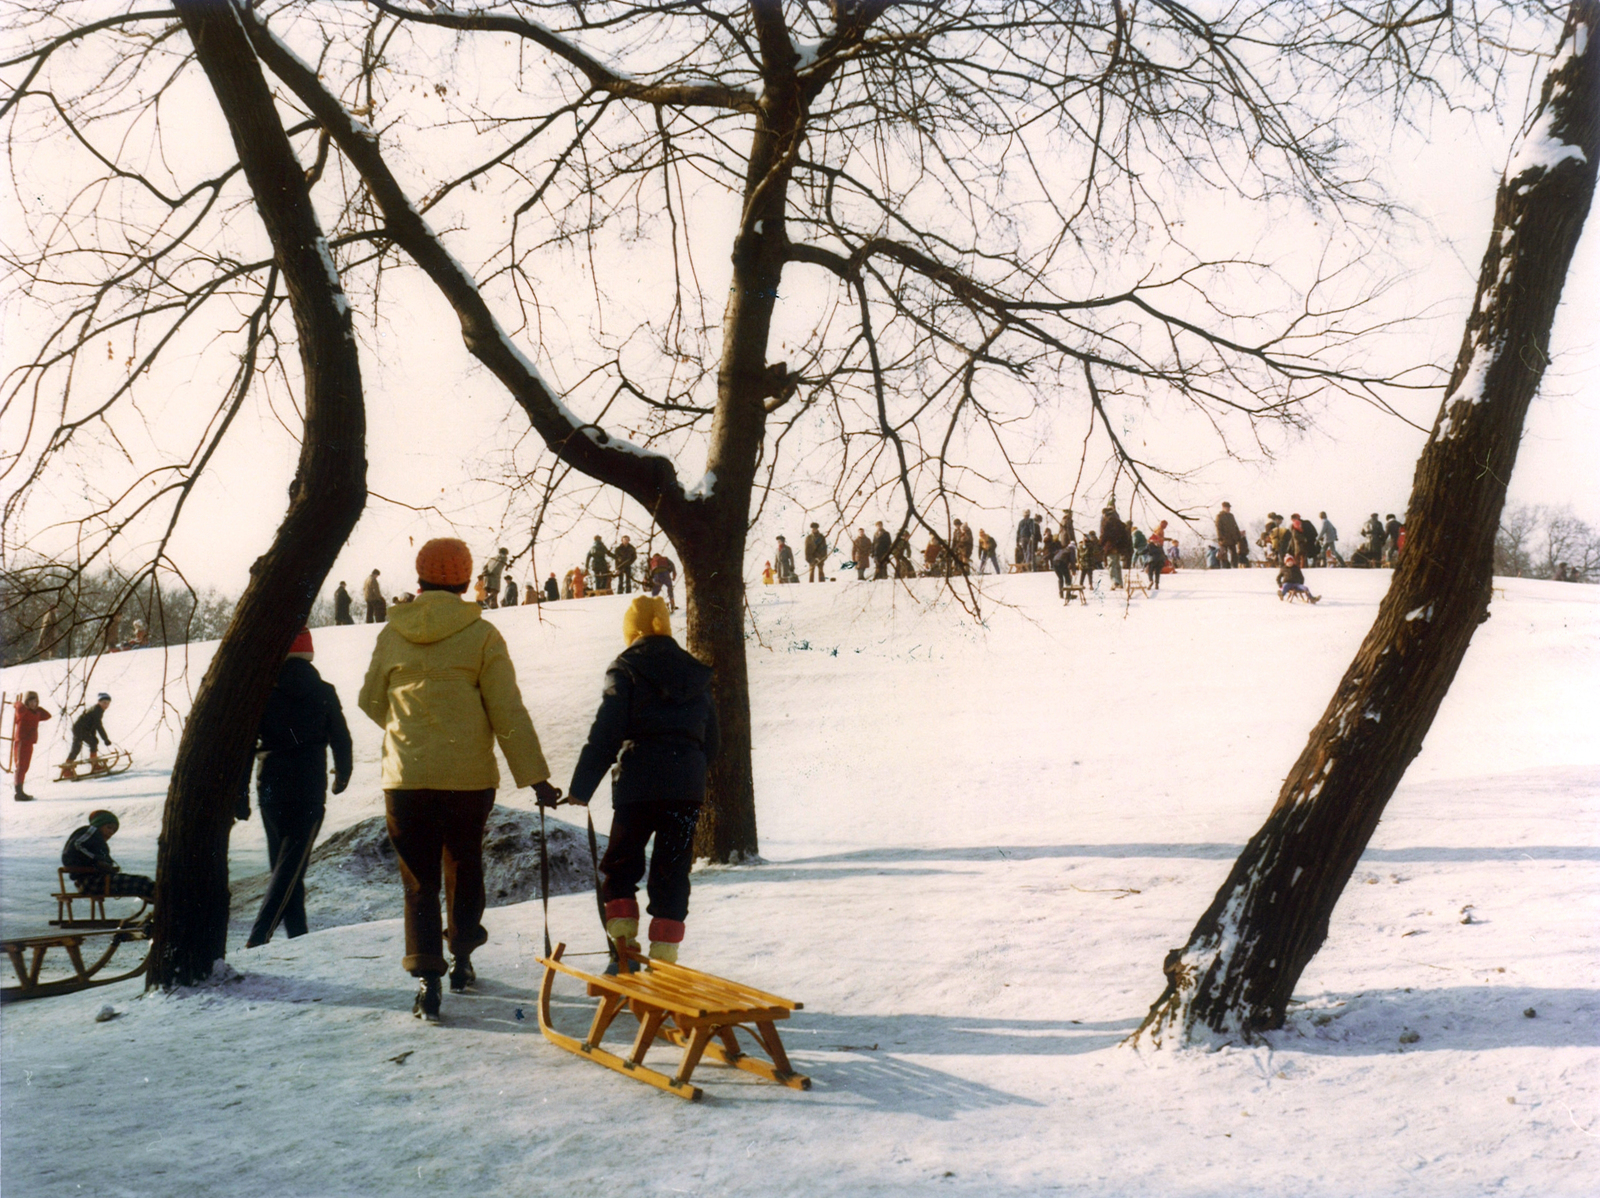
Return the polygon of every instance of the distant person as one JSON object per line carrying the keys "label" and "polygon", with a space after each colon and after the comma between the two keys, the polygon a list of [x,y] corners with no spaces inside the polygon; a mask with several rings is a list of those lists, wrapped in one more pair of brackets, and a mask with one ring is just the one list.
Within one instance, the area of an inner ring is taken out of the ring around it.
{"label": "distant person", "polygon": [[784,536],[780,535],[776,538],[777,545],[775,556],[777,578],[778,584],[798,583],[799,579],[795,567],[794,555],[791,548],[787,544]]}
{"label": "distant person", "polygon": [[36,656],[43,657],[57,642],[56,629],[59,618],[59,604],[52,604],[44,613],[40,620],[34,652]]}
{"label": "distant person", "polygon": [[38,724],[52,718],[51,713],[40,706],[37,691],[28,691],[14,703],[11,760],[14,777],[14,801],[32,801],[33,797],[25,792],[25,782],[38,736]]}
{"label": "distant person", "polygon": [[501,600],[501,607],[516,607],[518,602],[519,589],[513,578],[507,576]]}
{"label": "distant person", "polygon": [[776,579],[776,574],[773,568],[770,559],[764,562],[763,568],[761,573],[763,584],[769,586],[774,584]]}
{"label": "distant person", "polygon": [[603,543],[601,536],[596,535],[586,555],[585,564],[593,581],[593,591],[611,590],[611,555]]}
{"label": "distant person", "polygon": [[538,603],[541,597],[541,593],[531,581],[525,584],[524,583],[522,601],[523,605],[532,605]]}
{"label": "distant person", "polygon": [[874,565],[873,580],[888,580],[888,565],[892,551],[892,539],[885,529],[882,521],[877,521],[875,527],[875,531],[872,541],[872,558]]}
{"label": "distant person", "polygon": [[1238,551],[1240,543],[1244,538],[1236,519],[1232,512],[1230,503],[1224,501],[1215,517],[1215,526],[1218,550],[1218,558],[1222,568],[1233,568],[1239,566]]}
{"label": "distant person", "polygon": [[674,583],[677,576],[677,567],[671,559],[662,554],[654,554],[649,560],[650,580],[650,592],[652,596],[657,596],[663,588],[667,591],[670,612],[675,612],[677,608],[674,591]]}
{"label": "distant person", "polygon": [[1094,590],[1094,572],[1103,566],[1103,550],[1100,544],[1098,534],[1092,529],[1085,532],[1078,556],[1079,584],[1084,586],[1089,590]]}
{"label": "distant person", "polygon": [[636,889],[646,870],[645,846],[653,839],[647,883],[650,959],[676,962],[688,912],[694,832],[705,796],[708,767],[719,751],[719,735],[710,670],[673,640],[668,610],[658,598],[635,598],[623,616],[625,649],[608,667],[601,702],[570,782],[571,802],[587,806],[600,782],[616,762],[611,793],[613,815],[608,845],[599,865],[599,886],[608,938],[637,952],[640,914]]}
{"label": "distant person", "polygon": [[633,567],[637,558],[637,549],[632,545],[628,535],[622,535],[619,543],[611,552],[612,558],[617,574],[617,590],[619,594],[628,594],[633,592]]}
{"label": "distant person", "polygon": [[858,528],[858,532],[852,543],[852,558],[857,574],[858,580],[865,581],[869,579],[869,571],[871,563],[872,541],[866,535],[863,528]]}
{"label": "distant person", "polygon": [[[266,838],[271,875],[265,895],[246,942],[247,949],[267,944],[281,922],[289,939],[307,934],[304,873],[325,814],[328,750],[333,752],[334,768],[333,794],[345,791],[353,767],[351,738],[335,688],[323,679],[313,665],[314,649],[310,629],[301,629],[281,666],[257,731],[256,744],[258,806]],[[237,812],[240,819],[248,819],[250,770],[247,766]]]}
{"label": "distant person", "polygon": [[1319,551],[1319,543],[1317,534],[1309,521],[1303,520],[1298,513],[1291,513],[1287,533],[1289,550],[1302,565],[1314,565]]}
{"label": "distant person", "polygon": [[548,577],[543,588],[545,602],[552,602],[560,600],[560,587],[553,571]]}
{"label": "distant person", "polygon": [[90,763],[98,762],[98,748],[102,741],[107,748],[112,743],[103,725],[103,716],[112,701],[108,693],[100,692],[95,704],[89,707],[76,718],[71,726],[72,741],[67,760],[75,763],[82,748],[88,746]]}
{"label": "distant person", "polygon": [[1112,590],[1123,586],[1122,570],[1131,566],[1133,548],[1131,535],[1127,526],[1117,513],[1113,504],[1108,503],[1102,512],[1099,534],[1099,540],[1105,562],[1110,574]]}
{"label": "distant person", "polygon": [[995,575],[1002,573],[997,557],[997,542],[984,529],[980,528],[978,534],[977,543],[979,555],[979,564],[978,571],[981,576],[985,563],[993,566]]}
{"label": "distant person", "polygon": [[1277,575],[1280,601],[1292,594],[1300,594],[1314,604],[1320,601],[1320,597],[1312,594],[1305,582],[1305,578],[1294,554],[1285,555],[1283,565]]}
{"label": "distant person", "polygon": [[476,605],[461,601],[473,575],[470,549],[457,538],[436,538],[417,552],[418,601],[396,611],[378,636],[359,699],[361,710],[384,730],[382,773],[388,832],[398,858],[405,896],[403,968],[420,982],[412,1013],[420,1019],[438,1021],[441,1004],[441,980],[447,972],[439,893],[442,881],[448,910],[449,980],[452,991],[465,990],[477,980],[470,955],[489,938],[481,922],[485,901],[482,860],[484,830],[500,779],[493,750],[497,742],[518,787],[532,786],[540,803],[559,799],[522,697],[504,637]]}
{"label": "distant person", "polygon": [[352,606],[352,597],[345,583],[342,579],[338,584],[333,596],[334,608],[334,624],[340,626],[353,625]]}
{"label": "distant person", "polygon": [[1328,518],[1327,512],[1319,512],[1320,527],[1319,532],[1324,553],[1335,561],[1342,567],[1346,564],[1337,547],[1338,535],[1337,529]]}
{"label": "distant person", "polygon": [[487,561],[484,568],[487,606],[492,609],[497,608],[499,595],[501,590],[501,579],[509,560],[508,548],[501,546],[496,554]]}
{"label": "distant person", "polygon": [[1166,565],[1165,545],[1152,537],[1145,544],[1140,562],[1145,571],[1148,584],[1152,590],[1159,590],[1161,577]]}
{"label": "distant person", "polygon": [[90,813],[87,824],[74,830],[68,838],[61,853],[62,866],[73,871],[73,881],[80,893],[94,893],[114,897],[137,897],[148,900],[154,896],[155,884],[151,877],[124,873],[109,852],[108,842],[120,828],[118,817],[110,811],[97,810]]}
{"label": "distant person", "polygon": [[1383,564],[1383,547],[1386,535],[1385,525],[1376,512],[1372,512],[1361,530],[1368,564],[1375,566]]}
{"label": "distant person", "polygon": [[489,594],[487,576],[484,572],[480,572],[474,580],[473,591],[474,600],[482,610],[489,606]]}
{"label": "distant person", "polygon": [[1039,540],[1039,525],[1033,518],[1029,509],[1025,509],[1017,528],[1015,551],[1015,561],[1025,570],[1031,571],[1034,567],[1034,556]]}
{"label": "distant person", "polygon": [[1077,566],[1078,551],[1075,542],[1067,541],[1058,548],[1051,560],[1051,566],[1058,580],[1058,596],[1065,598],[1072,583],[1073,575]]}
{"label": "distant person", "polygon": [[1205,548],[1204,555],[1205,567],[1208,571],[1222,568],[1219,552],[1219,547],[1214,543],[1208,543]]}
{"label": "distant person", "polygon": [[1077,540],[1074,525],[1074,515],[1070,509],[1063,509],[1061,516],[1058,538],[1062,546],[1072,544],[1075,549]]}
{"label": "distant person", "polygon": [[954,532],[953,541],[957,566],[964,575],[969,571],[975,547],[974,533],[970,524],[957,519],[954,523]]}
{"label": "distant person", "polygon": [[891,559],[893,563],[893,576],[897,579],[913,578],[917,575],[911,559],[912,548],[909,530],[902,528],[895,536],[891,549]]}
{"label": "distant person", "polygon": [[1393,513],[1386,514],[1384,528],[1385,560],[1390,566],[1396,564],[1401,550],[1401,539],[1402,525]]}
{"label": "distant person", "polygon": [[803,553],[808,565],[808,582],[826,582],[825,569],[829,548],[826,536],[821,533],[817,522],[812,522],[808,533],[803,542]]}
{"label": "distant person", "polygon": [[376,567],[368,576],[363,586],[363,597],[365,608],[365,622],[369,624],[384,623],[386,618],[386,605],[379,580],[380,572]]}

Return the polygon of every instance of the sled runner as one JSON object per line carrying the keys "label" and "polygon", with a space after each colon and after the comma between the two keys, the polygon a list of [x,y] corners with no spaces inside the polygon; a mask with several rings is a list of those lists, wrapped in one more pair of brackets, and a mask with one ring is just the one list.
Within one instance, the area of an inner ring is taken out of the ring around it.
{"label": "sled runner", "polygon": [[131,755],[125,750],[118,748],[101,753],[97,758],[60,763],[58,781],[75,781],[94,777],[113,776],[127,772],[132,765]]}
{"label": "sled runner", "polygon": [[[95,931],[79,931],[10,940],[1,943],[19,984],[0,988],[0,1003],[60,995],[127,980],[142,974],[148,965],[148,923],[143,922]],[[113,976],[100,976],[122,945],[142,941],[146,946],[145,955],[133,969]],[[72,970],[72,976],[41,980],[47,958],[55,948],[63,951]],[[100,954],[90,961],[86,957],[97,950]]]}
{"label": "sled runner", "polygon": [[[539,962],[546,968],[539,995],[539,1023],[544,1036],[558,1047],[690,1101],[698,1100],[703,1092],[689,1080],[703,1056],[796,1089],[810,1089],[810,1079],[793,1071],[774,1025],[803,1005],[680,965],[652,960],[622,947],[617,976],[594,975],[563,963],[564,943]],[[600,999],[588,1033],[582,1041],[553,1030],[549,1007],[557,972],[585,981],[590,996]],[[626,1008],[638,1019],[638,1031],[626,1056],[618,1056],[599,1047],[613,1020]],[[643,1065],[646,1053],[658,1040],[685,1049],[677,1072],[671,1076]],[[735,1029],[743,1024],[771,1060],[748,1056],[739,1046]]]}
{"label": "sled runner", "polygon": [[[94,869],[62,867],[58,870],[58,891],[50,896],[57,901],[57,918],[48,922],[65,930],[100,930],[125,928],[146,914],[147,900],[139,899],[139,906],[128,918],[108,919],[105,912],[106,898],[135,897],[109,895],[109,875],[100,875]],[[73,877],[82,874],[94,875],[102,879],[99,886],[80,891],[72,881]],[[77,918],[74,909],[74,903],[88,903],[89,911],[88,918]]]}

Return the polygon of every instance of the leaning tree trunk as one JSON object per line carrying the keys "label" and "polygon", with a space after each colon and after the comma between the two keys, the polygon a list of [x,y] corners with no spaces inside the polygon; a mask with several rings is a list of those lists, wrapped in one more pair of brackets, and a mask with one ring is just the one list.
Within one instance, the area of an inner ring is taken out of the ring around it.
{"label": "leaning tree trunk", "polygon": [[350,313],[309,196],[307,184],[231,0],[174,0],[221,107],[284,277],[294,315],[304,376],[305,435],[285,517],[268,551],[253,564],[248,584],[199,689],[180,742],[167,797],[158,855],[154,943],[147,983],[153,987],[195,983],[209,976],[215,961],[225,955],[229,904],[227,854],[235,796],[246,773],[260,717],[283,658],[365,503],[364,415],[361,381]]}
{"label": "leaning tree trunk", "polygon": [[1498,191],[1493,225],[1471,316],[1441,409],[1416,471],[1407,522],[1408,543],[1377,618],[1292,770],[1267,821],[1249,842],[1186,944],[1165,958],[1166,987],[1131,1040],[1153,1044],[1250,1035],[1282,1024],[1293,987],[1326,938],[1331,913],[1410,761],[1416,756],[1479,624],[1488,618],[1495,535],[1525,416],[1547,362],[1548,336],[1569,264],[1590,206],[1600,154],[1600,77],[1592,35],[1600,24],[1600,0],[1573,4],[1530,131],[1526,133]]}

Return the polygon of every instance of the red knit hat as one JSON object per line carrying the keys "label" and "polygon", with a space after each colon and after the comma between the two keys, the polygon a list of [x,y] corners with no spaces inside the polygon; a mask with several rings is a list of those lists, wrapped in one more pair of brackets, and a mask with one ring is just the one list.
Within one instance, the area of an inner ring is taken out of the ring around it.
{"label": "red knit hat", "polygon": [[416,560],[418,582],[446,586],[464,586],[472,580],[472,558],[470,550],[464,542],[455,538],[436,538],[428,541],[419,550]]}
{"label": "red knit hat", "polygon": [[313,659],[314,654],[312,638],[308,628],[303,627],[292,644],[288,656],[295,658],[301,658],[309,661]]}

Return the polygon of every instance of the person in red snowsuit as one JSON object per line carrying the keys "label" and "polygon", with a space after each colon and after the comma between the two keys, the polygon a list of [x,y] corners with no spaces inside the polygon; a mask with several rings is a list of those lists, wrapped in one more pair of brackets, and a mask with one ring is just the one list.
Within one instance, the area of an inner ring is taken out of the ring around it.
{"label": "person in red snowsuit", "polygon": [[32,796],[25,792],[24,783],[38,736],[38,723],[52,718],[51,713],[39,706],[37,692],[29,691],[15,702],[12,752],[15,777],[15,789],[14,800],[19,801],[32,801]]}

